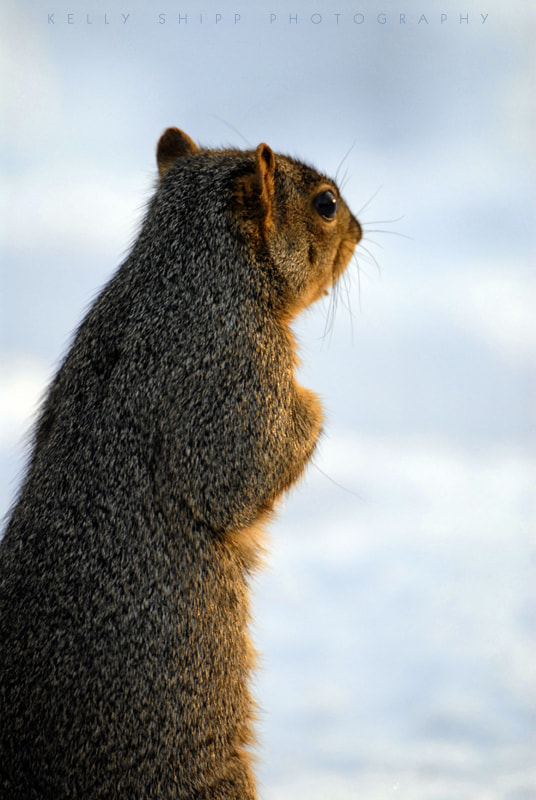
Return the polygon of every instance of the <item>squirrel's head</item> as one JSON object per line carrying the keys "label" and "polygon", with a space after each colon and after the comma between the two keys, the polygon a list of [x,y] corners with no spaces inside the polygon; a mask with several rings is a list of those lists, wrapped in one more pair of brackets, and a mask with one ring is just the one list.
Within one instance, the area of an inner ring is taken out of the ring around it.
{"label": "squirrel's head", "polygon": [[286,292],[281,311],[290,318],[325,294],[344,272],[362,235],[361,227],[344,201],[336,184],[310,167],[287,156],[275,154],[267,144],[260,144],[255,151],[251,171],[239,179],[235,192],[234,212],[240,225],[255,244],[258,253],[270,260],[271,265],[277,269]]}
{"label": "squirrel's head", "polygon": [[[295,159],[274,153],[267,144],[261,143],[254,152],[221,151],[222,155],[234,154],[240,157],[240,169],[232,187],[229,211],[251,253],[252,261],[261,267],[266,264],[272,275],[277,271],[279,292],[278,303],[281,313],[289,319],[325,294],[345,270],[362,235],[361,227],[345,203],[335,182]],[[162,135],[157,148],[158,169],[162,180],[178,158],[203,152],[184,132],[171,127]]]}

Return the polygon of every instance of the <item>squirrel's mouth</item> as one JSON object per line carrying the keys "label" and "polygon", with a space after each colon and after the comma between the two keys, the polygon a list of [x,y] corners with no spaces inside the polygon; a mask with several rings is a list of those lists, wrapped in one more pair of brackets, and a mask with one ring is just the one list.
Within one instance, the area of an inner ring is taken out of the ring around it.
{"label": "squirrel's mouth", "polygon": [[341,239],[339,243],[330,269],[325,274],[325,279],[320,281],[317,285],[316,291],[309,302],[314,302],[324,296],[329,296],[330,289],[335,285],[342,275],[350,262],[356,247],[362,237],[362,229],[358,221],[352,215],[348,231]]}
{"label": "squirrel's mouth", "polygon": [[[356,247],[362,238],[362,229],[360,223],[352,216],[347,234],[342,238],[337,250],[333,264],[331,286],[334,285],[345,271],[354,253]],[[329,293],[326,289],[325,294]]]}
{"label": "squirrel's mouth", "polygon": [[340,239],[332,256],[323,255],[318,262],[318,255],[313,251],[309,253],[314,275],[300,293],[292,307],[290,316],[294,316],[301,310],[313,304],[323,297],[329,296],[329,291],[337,282],[346,269],[362,236],[362,228],[358,221],[351,214],[347,229]]}

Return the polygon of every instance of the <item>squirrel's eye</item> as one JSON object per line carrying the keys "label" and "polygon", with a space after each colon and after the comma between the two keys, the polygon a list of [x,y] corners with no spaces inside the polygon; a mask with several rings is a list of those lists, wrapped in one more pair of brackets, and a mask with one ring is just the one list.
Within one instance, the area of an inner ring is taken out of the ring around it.
{"label": "squirrel's eye", "polygon": [[318,213],[326,220],[333,220],[337,211],[337,199],[334,193],[330,190],[326,190],[317,195],[314,199],[313,203]]}

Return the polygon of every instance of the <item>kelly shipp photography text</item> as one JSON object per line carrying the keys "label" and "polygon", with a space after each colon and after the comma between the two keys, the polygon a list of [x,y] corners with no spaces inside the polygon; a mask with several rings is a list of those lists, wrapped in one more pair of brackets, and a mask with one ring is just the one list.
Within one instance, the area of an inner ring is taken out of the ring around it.
{"label": "kelly shipp photography text", "polygon": [[461,11],[430,11],[419,13],[408,13],[404,11],[376,12],[341,12],[331,11],[322,13],[318,12],[272,11],[268,12],[257,9],[246,11],[230,10],[209,12],[205,11],[187,10],[176,12],[155,12],[150,15],[123,11],[114,13],[83,10],[76,12],[47,12],[47,25],[113,25],[132,26],[141,22],[161,25],[174,24],[184,26],[204,25],[225,27],[231,25],[249,24],[278,26],[285,25],[293,26],[322,25],[326,26],[371,25],[430,26],[428,25],[451,26],[486,25],[490,13]]}

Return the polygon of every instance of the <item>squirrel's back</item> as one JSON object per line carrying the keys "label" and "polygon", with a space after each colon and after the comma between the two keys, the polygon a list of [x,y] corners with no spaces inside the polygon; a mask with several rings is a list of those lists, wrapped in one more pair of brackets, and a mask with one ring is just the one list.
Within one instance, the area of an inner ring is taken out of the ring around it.
{"label": "squirrel's back", "polygon": [[327,290],[344,269],[362,232],[332,182],[305,165],[260,146],[253,152],[200,150],[183,132],[170,128],[159,141],[158,162],[161,180],[131,254],[94,303],[48,393],[36,430],[32,460],[0,548],[0,798],[212,798],[220,800],[256,797],[249,756],[254,710],[247,683],[254,658],[248,636],[248,581],[258,557],[261,524],[279,496],[301,476],[322,428],[322,413],[317,398],[295,381],[296,354],[289,324],[293,316]]}

